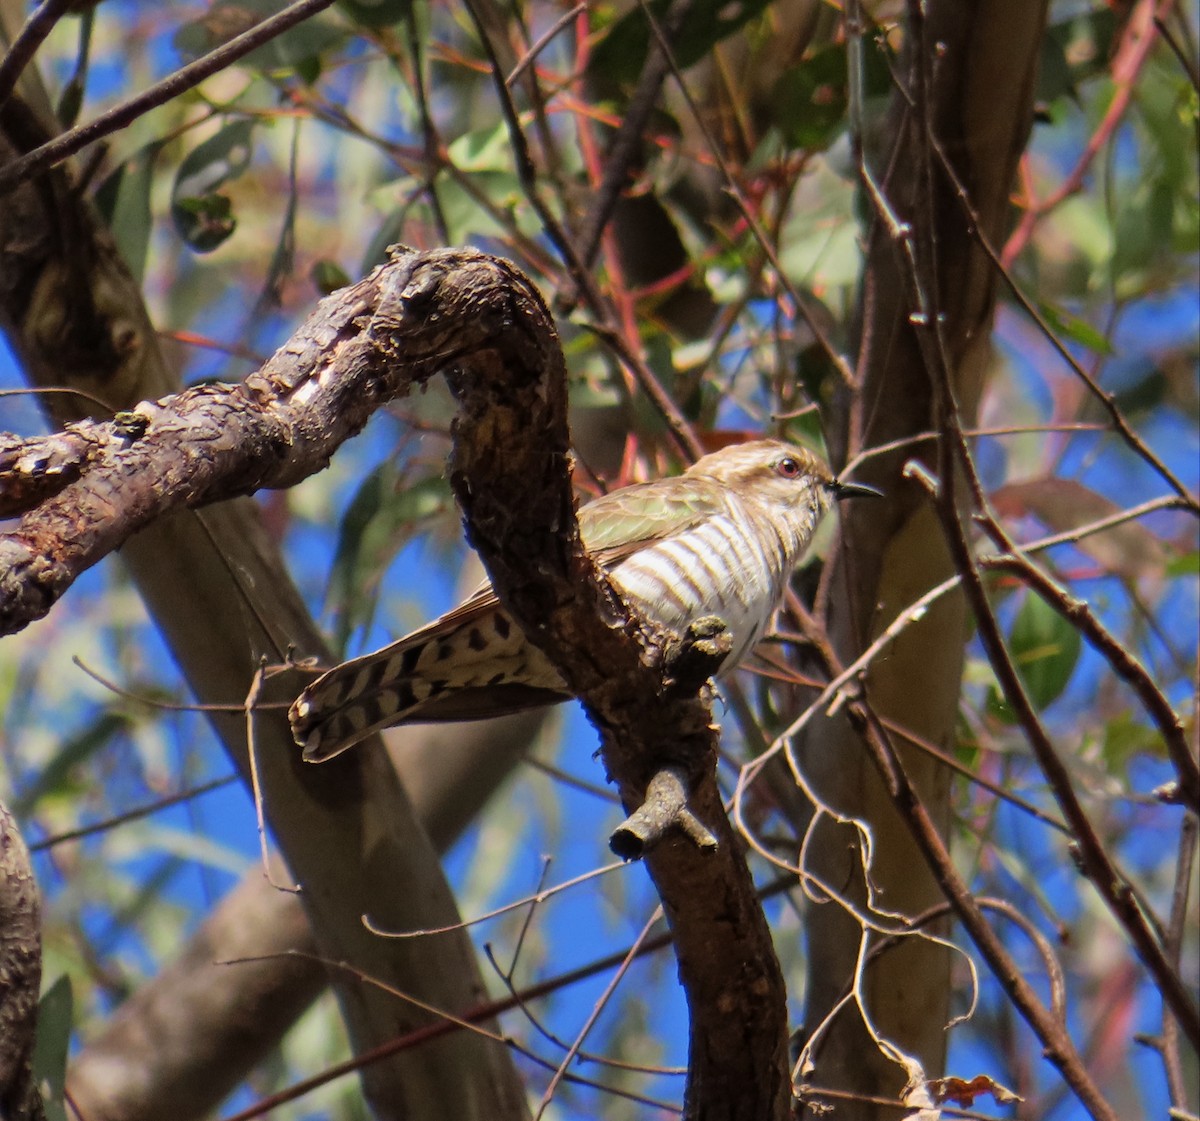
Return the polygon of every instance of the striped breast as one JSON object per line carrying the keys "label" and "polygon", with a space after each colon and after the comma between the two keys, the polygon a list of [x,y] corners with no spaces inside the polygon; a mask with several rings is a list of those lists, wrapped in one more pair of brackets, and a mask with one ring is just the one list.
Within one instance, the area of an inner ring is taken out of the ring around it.
{"label": "striped breast", "polygon": [[723,512],[717,513],[687,531],[642,548],[617,565],[609,574],[622,591],[646,616],[677,633],[683,633],[691,621],[706,615],[716,615],[726,622],[733,648],[721,669],[726,673],[751,651],[762,636],[779,603],[795,557],[785,537],[771,519],[757,519],[764,523],[757,532],[742,504],[729,502]]}

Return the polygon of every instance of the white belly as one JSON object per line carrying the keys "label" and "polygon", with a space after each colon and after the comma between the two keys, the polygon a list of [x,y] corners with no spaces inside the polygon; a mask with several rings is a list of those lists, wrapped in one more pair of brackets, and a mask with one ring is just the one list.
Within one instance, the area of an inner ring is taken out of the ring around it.
{"label": "white belly", "polygon": [[786,560],[781,547],[766,551],[744,522],[732,515],[720,515],[683,534],[651,545],[622,562],[609,574],[624,595],[651,619],[677,633],[683,633],[691,621],[706,615],[719,616],[727,627],[734,648],[722,667],[722,673],[732,668],[752,650],[762,636],[782,594]]}

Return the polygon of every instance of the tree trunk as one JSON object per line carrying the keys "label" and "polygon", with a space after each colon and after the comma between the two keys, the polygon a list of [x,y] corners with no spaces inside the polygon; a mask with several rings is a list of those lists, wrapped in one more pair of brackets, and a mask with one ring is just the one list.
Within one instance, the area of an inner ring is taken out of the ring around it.
{"label": "tree trunk", "polygon": [[[894,94],[884,135],[893,138],[890,149],[869,165],[898,219],[916,226],[931,214],[937,248],[935,306],[944,316],[955,390],[965,425],[971,424],[991,357],[990,336],[997,277],[944,173],[928,150],[910,104],[917,66],[928,67],[930,127],[967,189],[983,234],[995,245],[1007,229],[1009,191],[1031,126],[1034,79],[1046,12],[1044,1],[935,0],[927,5],[924,50],[909,32],[899,76],[907,88]],[[843,661],[849,662],[909,604],[954,572],[937,517],[917,487],[901,479],[901,468],[912,457],[933,462],[931,442],[869,460],[855,476],[882,487],[890,499],[882,509],[853,506],[846,512],[831,596],[831,635]],[[937,429],[933,376],[923,363],[911,325],[900,246],[878,220],[871,231],[860,299],[858,372],[862,387],[846,420],[842,455]],[[873,842],[871,875],[878,909],[912,916],[943,898],[859,739],[844,719],[832,718],[810,724],[801,746],[803,770],[833,808],[869,823]],[[866,697],[882,718],[952,752],[968,622],[961,596],[943,598],[872,667],[866,682]],[[951,1017],[950,954],[943,948],[911,936],[868,967],[863,991],[867,1011],[877,1034],[917,1058],[930,1078],[942,1072],[946,1052],[946,1025]],[[852,1004],[841,1010],[816,1052],[813,1085],[894,1099],[907,1078],[901,1066],[881,1053]],[[860,923],[831,902],[810,908],[805,1032],[815,1031],[852,984],[860,946]],[[811,868],[833,887],[864,902],[862,853],[855,830],[823,818]],[[945,837],[950,829],[949,775],[939,764],[898,740],[901,757]],[[882,1117],[874,1105],[838,1102],[838,1117]],[[922,163],[932,162],[933,199],[923,193]]]}

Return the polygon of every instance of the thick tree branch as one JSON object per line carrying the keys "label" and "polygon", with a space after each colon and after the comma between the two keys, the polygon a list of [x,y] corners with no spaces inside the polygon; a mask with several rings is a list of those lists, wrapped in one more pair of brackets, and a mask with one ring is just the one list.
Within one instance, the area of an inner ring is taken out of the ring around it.
{"label": "thick tree branch", "polygon": [[789,1098],[783,982],[751,879],[724,813],[715,780],[717,734],[706,705],[663,684],[664,637],[640,627],[580,547],[568,467],[565,367],[552,321],[536,289],[510,264],[473,251],[396,252],[391,261],[359,284],[329,298],[263,368],[239,386],[202,386],[157,402],[143,403],[112,421],[73,426],[85,448],[78,477],[29,512],[0,543],[6,574],[0,593],[0,618],[12,630],[45,612],[79,574],[142,527],[173,509],[199,506],[267,486],[287,486],[324,466],[338,444],[362,428],[373,410],[444,370],[459,402],[451,476],[472,538],[503,600],[530,636],[555,659],[602,733],[605,765],[629,810],[640,804],[653,774],[670,765],[687,777],[692,812],[718,840],[717,852],[703,852],[681,836],[669,836],[651,852],[647,862],[675,932],[683,983],[692,1013],[689,1115],[718,1118],[784,1118]]}
{"label": "thick tree branch", "polygon": [[[435,1008],[462,1008],[477,1004],[483,985],[468,937],[453,934],[432,943],[385,944],[364,929],[359,916],[368,910],[395,928],[422,929],[456,923],[458,916],[432,847],[418,824],[389,760],[381,751],[365,751],[318,771],[299,762],[283,713],[263,714],[258,723],[258,759],[267,816],[292,872],[305,889],[301,898],[323,958],[347,961],[389,988],[417,996]],[[76,389],[117,409],[173,391],[175,384],[133,281],[108,237],[64,171],[17,191],[0,210],[0,324],[34,384]],[[218,504],[202,514],[163,518],[126,541],[120,554],[197,700],[220,705],[244,697],[263,652],[282,652],[290,642],[309,653],[322,650],[321,639],[263,526],[257,504],[245,499]],[[510,1053],[480,1037],[461,1034],[364,1069],[364,1091],[380,1118],[523,1117],[529,1111]],[[380,988],[362,985],[341,971],[332,977],[352,1044],[360,1053],[423,1022],[421,1015]],[[52,114],[29,69],[22,77],[22,92],[0,111],[0,157],[44,144]],[[212,725],[235,763],[247,774],[245,721],[213,714]],[[48,399],[60,408],[70,398],[60,392]],[[10,6],[0,0],[0,17],[7,21]],[[109,1114],[93,1110],[88,1116],[97,1121]]]}

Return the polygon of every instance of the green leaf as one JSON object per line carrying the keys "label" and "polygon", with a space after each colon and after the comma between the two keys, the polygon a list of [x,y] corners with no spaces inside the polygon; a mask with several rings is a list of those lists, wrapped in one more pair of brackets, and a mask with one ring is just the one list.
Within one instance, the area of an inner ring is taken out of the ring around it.
{"label": "green leaf", "polygon": [[341,521],[330,579],[330,593],[335,605],[335,636],[339,647],[343,648],[351,632],[360,625],[366,625],[374,614],[380,582],[388,565],[424,521],[446,509],[451,501],[447,486],[442,478],[430,477],[410,485],[405,469],[388,460],[375,468],[360,486]]}
{"label": "green leaf", "polygon": [[[678,68],[687,69],[708,54],[717,43],[731,35],[766,8],[768,0],[698,0],[691,8],[684,26],[671,40],[672,53]],[[657,42],[641,7],[635,6],[612,26],[593,52],[588,65],[589,76],[606,84],[634,82],[642,70],[651,41]],[[652,0],[649,6],[656,21],[661,25],[669,6],[669,0]]]}
{"label": "green leaf", "polygon": [[208,252],[217,247],[231,235],[236,227],[230,200],[218,191],[221,186],[242,174],[250,164],[254,121],[238,120],[225,126],[190,152],[180,164],[172,190],[171,215],[179,235],[197,252]]}
{"label": "green leaf", "polygon": [[[374,268],[385,263],[387,259],[387,251],[390,246],[403,241],[403,234],[412,209],[408,204],[393,208],[384,218],[370,239],[360,267],[360,275],[364,276]],[[397,194],[404,194],[404,185],[397,186]]]}
{"label": "green leaf", "polygon": [[[294,76],[309,84],[316,82],[322,71],[322,58],[341,49],[349,37],[346,29],[339,21],[317,15],[291,27],[242,58],[236,65],[278,74],[283,77]],[[216,3],[202,18],[183,25],[173,37],[173,45],[188,60],[198,58],[249,30],[266,18],[279,12],[284,5],[278,0],[239,0],[238,3]]]}
{"label": "green leaf", "polygon": [[1010,646],[1015,664],[1033,703],[1040,712],[1062,694],[1074,670],[1081,650],[1081,641],[1078,631],[1039,596],[1027,591],[1010,634]]}
{"label": "green leaf", "polygon": [[1043,39],[1035,97],[1036,102],[1049,103],[1064,97],[1079,101],[1079,84],[1106,73],[1112,43],[1116,28],[1116,18],[1111,8],[1103,7],[1083,15],[1073,16],[1049,27]]}
{"label": "green leaf", "polygon": [[1166,568],[1166,575],[1173,578],[1180,577],[1191,577],[1200,576],[1200,551],[1193,550],[1171,561]]}
{"label": "green leaf", "polygon": [[56,116],[64,129],[70,129],[76,122],[82,107],[85,89],[84,84],[77,74],[64,85],[56,107]]}
{"label": "green leaf", "polygon": [[1094,327],[1086,321],[1048,302],[1039,302],[1038,306],[1042,315],[1057,334],[1073,341],[1097,354],[1109,356],[1115,352],[1108,340]]}
{"label": "green leaf", "polygon": [[1035,103],[1041,105],[1052,103],[1062,97],[1068,97],[1078,102],[1078,95],[1072,70],[1066,56],[1063,43],[1048,33],[1042,41],[1035,92]]}
{"label": "green leaf", "polygon": [[85,729],[62,744],[57,753],[42,770],[30,787],[22,792],[12,805],[13,812],[19,818],[28,816],[41,798],[52,793],[61,792],[71,787],[73,771],[109,744],[111,740],[128,728],[130,723],[129,717],[117,711],[107,710],[102,713]]}
{"label": "green leaf", "polygon": [[323,295],[327,295],[350,284],[351,280],[349,276],[341,266],[335,262],[328,259],[319,259],[312,265],[309,275],[316,289]]}
{"label": "green leaf", "polygon": [[1113,715],[1103,726],[1102,752],[1106,771],[1112,774],[1125,774],[1130,763],[1139,756],[1161,758],[1166,755],[1162,738],[1155,729],[1136,719],[1129,710],[1123,710]]}
{"label": "green leaf", "polygon": [[176,227],[180,235],[196,253],[210,252],[223,243],[235,231],[237,222],[232,213],[232,203],[226,195],[212,194],[207,196],[178,198],[173,203],[172,212]]}
{"label": "green leaf", "polygon": [[37,1032],[32,1062],[34,1078],[42,1091],[47,1121],[59,1121],[66,1118],[65,1105],[65,1084],[73,1016],[73,994],[69,976],[63,974],[43,993],[39,1003]]}
{"label": "green leaf", "polygon": [[362,26],[373,29],[391,26],[406,18],[412,9],[413,0],[339,0],[338,6],[350,19]]}
{"label": "green leaf", "polygon": [[842,46],[831,46],[817,52],[797,66],[788,70],[775,85],[772,101],[775,122],[780,128],[790,146],[809,151],[824,150],[834,141],[843,129],[848,106],[847,61],[845,50]]}
{"label": "green leaf", "polygon": [[502,121],[494,126],[465,133],[450,143],[447,150],[450,163],[462,172],[511,172],[513,168],[512,146],[507,125]]}
{"label": "green leaf", "polygon": [[150,195],[153,182],[154,165],[161,148],[159,142],[147,145],[135,153],[111,174],[96,192],[95,203],[110,228],[123,258],[139,284],[143,279],[152,226]]}

